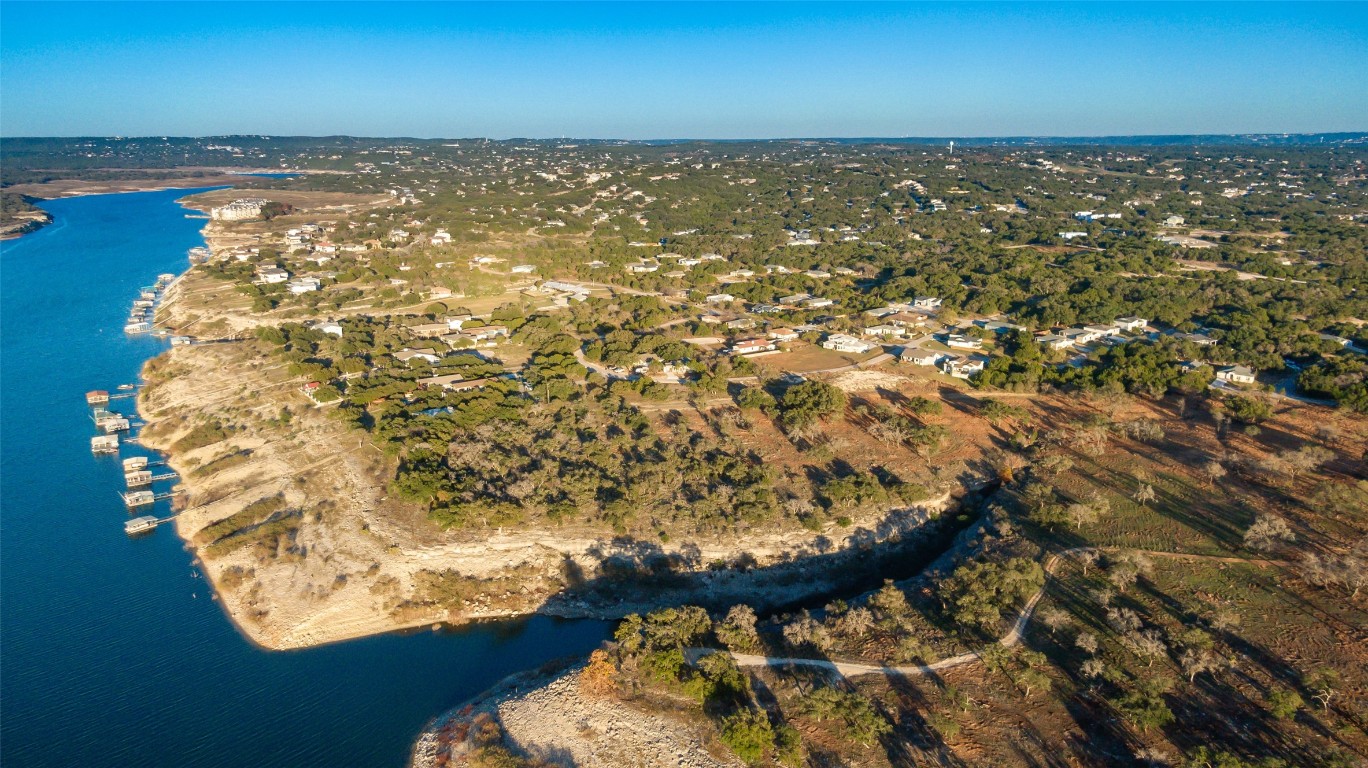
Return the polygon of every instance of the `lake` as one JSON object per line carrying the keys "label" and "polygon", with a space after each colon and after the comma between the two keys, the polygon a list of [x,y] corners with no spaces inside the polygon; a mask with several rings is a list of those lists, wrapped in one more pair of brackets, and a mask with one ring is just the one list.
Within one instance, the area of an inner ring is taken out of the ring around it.
{"label": "lake", "polygon": [[[187,248],[203,244],[199,227],[174,200],[200,190],[178,190],[69,198],[44,202],[55,223],[0,247],[0,612],[0,742],[5,766],[403,766],[412,741],[429,718],[489,687],[502,677],[566,655],[587,653],[609,634],[609,623],[537,617],[443,631],[381,636],[303,651],[267,652],[250,645],[228,622],[171,525],[134,539],[123,534],[122,470],[116,457],[92,457],[88,440],[95,432],[83,393],[135,381],[143,361],[164,349],[165,341],[121,332],[132,301],[159,273],[184,271]],[[131,400],[115,400],[113,410],[131,411]],[[141,451],[126,445],[123,457]]]}

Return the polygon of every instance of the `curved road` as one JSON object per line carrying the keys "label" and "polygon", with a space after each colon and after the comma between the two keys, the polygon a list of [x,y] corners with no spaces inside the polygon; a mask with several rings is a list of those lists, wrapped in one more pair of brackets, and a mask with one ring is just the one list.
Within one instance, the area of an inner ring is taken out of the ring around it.
{"label": "curved road", "polygon": [[[835,671],[846,677],[876,674],[903,676],[921,676],[980,660],[984,648],[944,659],[925,665],[903,665],[885,666],[851,662],[785,657],[774,657],[728,652],[740,667],[768,666],[774,667],[799,666]],[[1130,549],[1114,547],[1078,547],[1053,554],[1045,561],[1044,570],[1047,577],[1052,576],[1060,563],[1066,558],[1084,551],[1124,551],[1151,556],[1182,560],[1201,560],[1230,563],[1247,563],[1263,566],[1288,564],[1283,561]],[[1011,648],[1020,642],[1047,585],[1043,586],[1026,602],[1011,629],[993,644]],[[702,656],[722,651],[716,649],[697,648],[688,650],[689,661],[695,661]]]}

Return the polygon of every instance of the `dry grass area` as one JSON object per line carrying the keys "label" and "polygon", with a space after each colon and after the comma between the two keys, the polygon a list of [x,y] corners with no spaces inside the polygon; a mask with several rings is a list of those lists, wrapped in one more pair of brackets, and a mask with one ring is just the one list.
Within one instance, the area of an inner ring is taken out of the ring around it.
{"label": "dry grass area", "polygon": [[[298,647],[424,624],[542,611],[572,615],[619,615],[665,602],[697,599],[700,587],[719,600],[738,602],[763,591],[781,602],[831,588],[826,574],[779,568],[717,574],[689,587],[603,608],[566,595],[568,562],[581,578],[593,578],[609,559],[635,555],[639,544],[619,541],[602,526],[567,524],[552,530],[479,529],[443,532],[427,521],[423,511],[388,498],[385,490],[395,466],[358,433],[351,433],[298,392],[304,380],[292,378],[258,341],[246,340],[175,348],[149,364],[139,409],[150,425],[143,431],[147,445],[167,452],[188,487],[187,509],[178,520],[179,533],[194,545],[230,613],[253,640],[272,648]],[[824,530],[758,529],[667,544],[650,542],[650,550],[696,563],[699,569],[747,555],[759,566],[770,566],[812,555],[846,551],[916,530],[930,511],[869,508],[845,526],[827,525]],[[278,494],[284,497],[283,510],[271,517],[229,519]],[[926,502],[934,510],[949,501],[944,495]],[[211,533],[239,528],[242,532],[226,538]]]}

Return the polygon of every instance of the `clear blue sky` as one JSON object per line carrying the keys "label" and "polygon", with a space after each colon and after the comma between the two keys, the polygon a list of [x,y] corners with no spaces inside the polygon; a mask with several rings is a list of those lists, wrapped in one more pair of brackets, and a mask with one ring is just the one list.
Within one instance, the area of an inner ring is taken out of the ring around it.
{"label": "clear blue sky", "polygon": [[447,137],[730,138],[800,136],[948,136],[1368,131],[1368,3],[1306,4],[779,4],[739,5],[612,4],[486,5],[331,3],[58,3],[0,2],[0,135],[204,135],[233,133]]}

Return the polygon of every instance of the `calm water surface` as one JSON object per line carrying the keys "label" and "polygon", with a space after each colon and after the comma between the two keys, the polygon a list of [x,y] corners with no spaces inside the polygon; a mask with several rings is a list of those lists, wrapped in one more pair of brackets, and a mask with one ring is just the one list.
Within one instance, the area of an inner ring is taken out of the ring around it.
{"label": "calm water surface", "polygon": [[[543,618],[483,625],[461,631],[383,636],[298,652],[266,652],[253,648],[230,626],[170,525],[135,540],[123,535],[122,470],[114,457],[91,457],[88,438],[94,433],[83,392],[135,381],[141,362],[162,350],[165,342],[121,333],[132,299],[160,273],[184,271],[187,248],[202,244],[201,225],[173,201],[197,189],[59,199],[43,204],[56,221],[38,232],[0,245],[0,758],[5,766],[403,766],[412,740],[428,718],[490,686],[501,677],[564,655],[586,653],[607,635],[606,623]],[[131,400],[115,401],[114,410],[131,411]]]}

